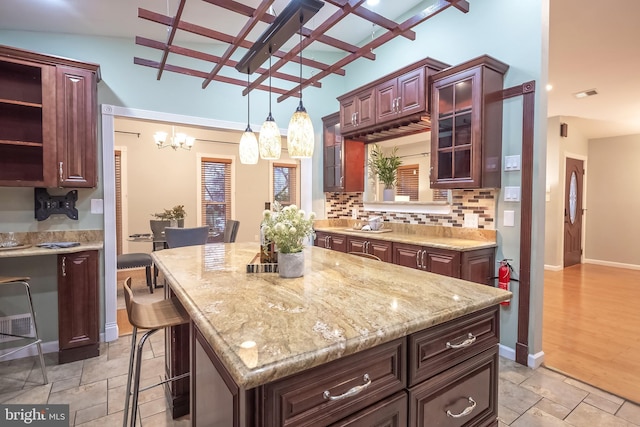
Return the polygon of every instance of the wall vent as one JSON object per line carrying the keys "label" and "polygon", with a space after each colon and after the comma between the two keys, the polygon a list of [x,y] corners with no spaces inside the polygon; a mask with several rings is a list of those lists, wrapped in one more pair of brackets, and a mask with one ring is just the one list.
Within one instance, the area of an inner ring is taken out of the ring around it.
{"label": "wall vent", "polygon": [[[0,342],[7,342],[21,339],[20,337],[10,335],[17,335],[24,337],[35,337],[31,317],[29,313],[3,317],[0,318]],[[11,334],[7,336],[3,334]]]}
{"label": "wall vent", "polygon": [[583,91],[574,94],[575,97],[578,98],[583,98],[591,96],[597,95],[598,93],[596,89],[591,89]]}

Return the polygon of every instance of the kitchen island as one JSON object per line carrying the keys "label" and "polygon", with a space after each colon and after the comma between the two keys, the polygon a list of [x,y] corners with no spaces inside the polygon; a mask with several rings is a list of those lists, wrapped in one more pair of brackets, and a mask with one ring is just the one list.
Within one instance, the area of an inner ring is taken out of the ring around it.
{"label": "kitchen island", "polygon": [[[394,419],[397,425],[420,425],[439,416],[459,422],[458,415],[483,425],[497,425],[497,345],[499,337],[499,302],[510,298],[511,293],[490,287],[316,247],[305,247],[305,272],[303,278],[282,279],[275,273],[247,273],[246,268],[260,248],[256,243],[234,243],[187,247],[153,252],[154,260],[167,279],[167,292],[175,294],[192,318],[190,332],[174,331],[172,347],[167,349],[168,367],[174,370],[186,369],[185,357],[190,357],[191,375],[191,418],[194,425],[341,425],[368,425],[366,420]],[[448,405],[435,415],[433,403]],[[191,345],[179,342],[188,338]],[[479,393],[468,397],[467,391]]]}

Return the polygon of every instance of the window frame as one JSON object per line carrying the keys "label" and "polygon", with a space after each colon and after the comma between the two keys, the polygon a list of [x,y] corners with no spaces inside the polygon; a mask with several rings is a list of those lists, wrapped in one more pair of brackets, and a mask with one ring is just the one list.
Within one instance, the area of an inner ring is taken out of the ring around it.
{"label": "window frame", "polygon": [[230,164],[230,195],[231,199],[230,218],[235,218],[236,203],[235,202],[236,197],[235,184],[235,172],[236,156],[223,155],[219,154],[213,155],[209,153],[197,153],[196,159],[197,177],[196,195],[197,205],[196,213],[197,215],[197,226],[204,226],[203,218],[202,181],[202,163],[205,161],[212,161],[219,160]]}
{"label": "window frame", "polygon": [[270,161],[269,166],[269,194],[270,200],[272,203],[275,199],[274,188],[275,179],[274,174],[276,167],[284,167],[295,168],[295,200],[293,203],[300,207],[301,199],[301,171],[300,162],[293,160],[282,159],[275,161]]}

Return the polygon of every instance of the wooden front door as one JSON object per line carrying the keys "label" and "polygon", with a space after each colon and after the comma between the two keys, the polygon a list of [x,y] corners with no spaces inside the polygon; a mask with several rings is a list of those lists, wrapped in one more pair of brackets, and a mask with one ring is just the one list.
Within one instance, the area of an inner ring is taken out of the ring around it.
{"label": "wooden front door", "polygon": [[565,190],[564,227],[564,267],[570,266],[581,263],[582,247],[582,225],[583,207],[582,203],[583,195],[584,169],[582,160],[567,158],[566,163]]}

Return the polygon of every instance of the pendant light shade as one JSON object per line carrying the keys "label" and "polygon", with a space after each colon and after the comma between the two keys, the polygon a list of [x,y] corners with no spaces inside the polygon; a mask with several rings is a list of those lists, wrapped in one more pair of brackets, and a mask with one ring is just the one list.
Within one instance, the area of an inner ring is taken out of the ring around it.
{"label": "pendant light shade", "polygon": [[267,160],[279,160],[281,153],[281,137],[279,129],[271,113],[271,51],[270,49],[269,64],[269,113],[261,128],[259,135],[259,149],[261,158]]}
{"label": "pendant light shade", "polygon": [[292,116],[289,123],[287,137],[288,151],[290,158],[311,158],[314,150],[314,132],[312,122],[301,101],[300,104]]}
{"label": "pendant light shade", "polygon": [[314,134],[312,122],[306,110],[303,105],[302,98],[302,52],[303,48],[302,43],[302,18],[301,16],[299,33],[300,41],[300,102],[298,107],[292,116],[289,123],[287,135],[288,153],[291,158],[311,158],[314,150]]}
{"label": "pendant light shade", "polygon": [[[242,135],[239,146],[239,152],[240,162],[243,164],[257,164],[259,155],[258,141],[250,126],[250,113],[249,91],[247,94],[247,126],[244,133]],[[247,89],[249,86],[249,74],[247,71]]]}

